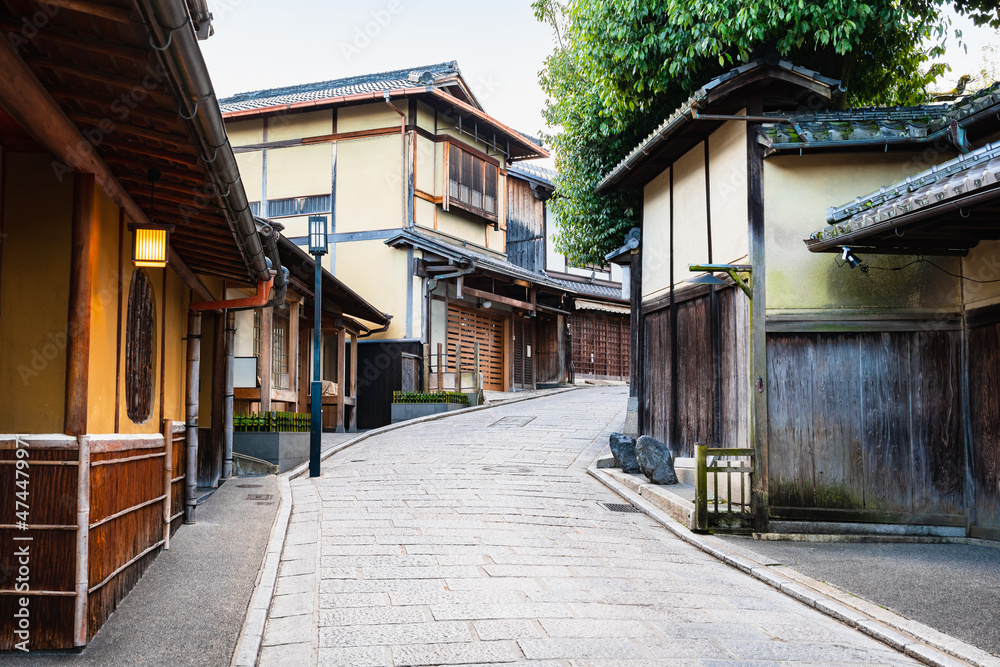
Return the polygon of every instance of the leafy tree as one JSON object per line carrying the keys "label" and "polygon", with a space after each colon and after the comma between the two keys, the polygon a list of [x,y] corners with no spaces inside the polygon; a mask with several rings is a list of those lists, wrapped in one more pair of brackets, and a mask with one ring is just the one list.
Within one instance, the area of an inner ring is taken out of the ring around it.
{"label": "leafy tree", "polygon": [[[796,63],[840,79],[849,90],[836,103],[847,106],[911,104],[927,100],[927,86],[945,69],[942,65],[928,67],[929,60],[943,55],[947,39],[953,35],[941,0],[675,0],[534,0],[535,17],[553,27],[558,43],[539,77],[549,99],[544,113],[548,124],[562,131],[546,138],[555,149],[559,174],[553,207],[561,223],[556,245],[577,264],[603,264],[603,256],[620,245],[624,233],[638,221],[639,193],[596,196],[594,186],[671,111],[710,78],[771,48]],[[1000,25],[996,12],[999,0],[955,0],[955,6],[981,23]]]}

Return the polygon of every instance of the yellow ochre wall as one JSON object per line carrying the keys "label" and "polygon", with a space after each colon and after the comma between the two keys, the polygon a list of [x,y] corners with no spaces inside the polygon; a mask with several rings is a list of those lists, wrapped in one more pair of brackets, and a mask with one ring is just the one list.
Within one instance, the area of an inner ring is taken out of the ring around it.
{"label": "yellow ochre wall", "polygon": [[[0,181],[4,196],[4,235],[0,255],[0,432],[62,433],[64,424],[66,356],[73,179],[67,177],[60,184],[51,169],[51,157],[43,154],[7,154],[7,169]],[[92,233],[94,267],[91,282],[90,349],[88,362],[87,432],[97,434],[114,433],[117,411],[120,433],[160,433],[160,379],[161,355],[166,354],[163,417],[183,420],[185,336],[188,290],[171,269],[147,269],[155,295],[154,404],[148,422],[134,425],[126,416],[124,387],[118,387],[116,372],[125,373],[125,331],[127,324],[128,290],[134,270],[131,261],[131,237],[117,207],[98,186],[95,198],[95,222]]]}
{"label": "yellow ochre wall", "polygon": [[60,183],[51,167],[52,159],[48,154],[6,153],[3,181],[3,237],[0,241],[0,433],[62,433],[64,422],[66,355],[73,179],[65,176]]}
{"label": "yellow ochre wall", "polygon": [[[389,339],[406,338],[406,315],[407,281],[410,275],[406,251],[387,247],[381,240],[374,240],[339,244],[336,265],[337,275],[347,277],[351,288],[379,309],[394,316],[388,331],[380,337]],[[414,290],[414,320],[418,320],[422,297],[420,290]],[[415,332],[419,337],[419,330],[414,324]]]}
{"label": "yellow ochre wall", "polygon": [[[904,309],[908,312],[959,311],[961,304],[961,286],[958,279],[948,277],[927,264],[916,264],[900,271],[871,270],[870,277],[858,269],[838,266],[839,256],[833,253],[809,253],[803,241],[812,233],[826,226],[826,208],[838,206],[923,170],[923,164],[906,153],[865,153],[867,154],[774,156],[765,160],[763,167],[766,246],[766,293],[768,313],[829,308],[871,310]],[[900,267],[915,259],[909,256],[869,255],[859,252],[862,259],[872,267]],[[961,270],[961,260],[941,256],[934,261],[955,274]]]}

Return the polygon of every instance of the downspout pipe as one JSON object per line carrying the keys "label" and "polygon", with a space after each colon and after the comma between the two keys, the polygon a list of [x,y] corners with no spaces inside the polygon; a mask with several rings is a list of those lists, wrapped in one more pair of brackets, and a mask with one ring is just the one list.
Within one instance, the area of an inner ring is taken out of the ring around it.
{"label": "downspout pipe", "polygon": [[[187,5],[183,0],[137,0],[137,5],[149,30],[150,44],[159,54],[160,61],[177,85],[180,104],[178,111],[192,129],[201,158],[218,197],[226,211],[229,224],[234,231],[252,280],[263,282],[270,279],[265,253],[241,180],[235,157],[228,139],[217,98],[200,49]],[[192,210],[199,207],[192,201]]]}
{"label": "downspout pipe", "polygon": [[366,333],[357,335],[359,339],[363,338],[367,338],[373,335],[386,332],[390,327],[393,316],[386,313],[383,313],[387,320],[385,325],[379,328],[375,329],[368,330]]}
{"label": "downspout pipe", "polygon": [[277,232],[271,225],[263,225],[259,232],[264,242],[265,250],[272,267],[276,267],[274,278],[272,295],[267,305],[277,307],[283,307],[288,286],[288,269],[282,266],[277,246]]}

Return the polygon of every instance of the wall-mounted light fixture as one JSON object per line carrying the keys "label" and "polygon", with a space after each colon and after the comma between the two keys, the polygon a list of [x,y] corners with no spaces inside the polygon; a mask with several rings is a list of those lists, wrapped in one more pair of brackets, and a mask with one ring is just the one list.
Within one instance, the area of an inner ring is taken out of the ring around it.
{"label": "wall-mounted light fixture", "polygon": [[488,300],[481,300],[479,303],[479,307],[484,309],[488,309],[492,307],[492,302]]}
{"label": "wall-mounted light fixture", "polygon": [[862,264],[862,260],[854,254],[850,247],[842,247],[842,254],[841,259],[848,264],[851,269],[855,268]]}
{"label": "wall-mounted light fixture", "polygon": [[753,298],[751,286],[748,282],[749,274],[745,280],[739,273],[752,274],[752,266],[748,265],[720,264],[692,264],[688,267],[691,272],[706,272],[706,275],[693,278],[684,282],[719,285],[729,284],[713,275],[715,272],[726,273],[749,298]]}

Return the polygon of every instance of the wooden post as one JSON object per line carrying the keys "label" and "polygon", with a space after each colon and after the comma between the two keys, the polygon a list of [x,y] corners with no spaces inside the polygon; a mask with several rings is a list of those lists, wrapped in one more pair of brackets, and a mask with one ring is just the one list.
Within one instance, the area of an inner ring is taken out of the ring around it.
{"label": "wooden post", "polygon": [[[748,168],[748,202],[750,257],[752,268],[752,299],[750,305],[750,344],[751,440],[751,446],[754,450],[754,472],[753,476],[754,532],[768,533],[769,517],[767,364],[766,327],[766,296],[765,277],[766,273],[763,184],[763,147],[757,142],[755,125],[747,123]],[[763,108],[760,96],[751,99],[747,115],[761,115]]]}
{"label": "wooden post", "polygon": [[443,348],[442,343],[437,343],[437,391],[443,391],[443,379],[442,356]]}
{"label": "wooden post", "polygon": [[200,386],[200,349],[202,316],[200,312],[195,311],[188,314],[188,334],[186,428],[185,513],[184,523],[191,524],[196,523],[197,482],[199,390]]}
{"label": "wooden post", "polygon": [[454,392],[461,392],[461,334],[459,331],[459,335],[456,341],[455,348],[454,371]]}
{"label": "wooden post", "polygon": [[76,173],[74,177],[69,294],[66,351],[66,401],[64,413],[64,429],[66,434],[77,436],[87,432],[87,415],[91,304],[91,289],[94,254],[92,243],[95,214],[95,177],[91,174]]}
{"label": "wooden post", "polygon": [[165,452],[163,468],[163,486],[164,490],[163,515],[163,550],[170,550],[170,525],[172,494],[173,456],[173,420],[166,419],[163,423],[165,446]]}
{"label": "wooden post", "polygon": [[233,463],[234,413],[234,373],[236,313],[228,310],[225,319],[225,365],[224,418],[223,427],[224,435],[223,464],[220,484],[226,481],[232,476]]}
{"label": "wooden post", "polygon": [[358,334],[355,332],[351,332],[351,360],[350,383],[350,395],[354,400],[354,404],[350,412],[349,432],[353,433],[357,432],[357,418],[358,408],[357,383],[358,347]]}
{"label": "wooden post", "polygon": [[707,466],[706,445],[700,444],[695,444],[696,471],[695,498],[695,525],[698,530],[707,530],[708,526],[707,513]]}
{"label": "wooden post", "polygon": [[[290,376],[288,388],[294,392],[298,386],[300,346],[299,343],[300,321],[300,302],[297,300],[289,300],[289,353],[288,357],[289,361],[288,367]],[[296,392],[296,401],[290,410],[298,413],[302,397]]]}
{"label": "wooden post", "polygon": [[425,342],[422,346],[422,385],[423,391],[428,392],[430,391],[430,373],[431,359],[430,344]]}
{"label": "wooden post", "polygon": [[260,406],[260,412],[267,412],[271,410],[272,368],[273,328],[273,309],[269,307],[264,307],[261,312],[260,375],[260,387],[261,391]]}
{"label": "wooden post", "polygon": [[474,388],[477,393],[482,390],[480,375],[480,344],[478,340],[474,344]]}
{"label": "wooden post", "polygon": [[345,425],[345,402],[344,402],[346,386],[345,380],[346,370],[346,329],[342,326],[338,326],[337,330],[337,400],[336,433],[342,433],[346,432]]}
{"label": "wooden post", "polygon": [[88,615],[87,611],[89,580],[89,512],[90,490],[90,436],[80,434],[77,438],[78,446],[78,480],[76,550],[76,566],[75,579],[76,589],[74,613],[74,646],[81,647],[87,645],[88,625]]}

